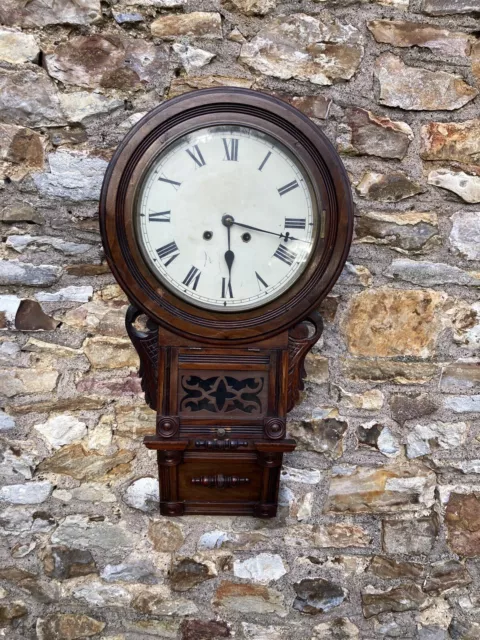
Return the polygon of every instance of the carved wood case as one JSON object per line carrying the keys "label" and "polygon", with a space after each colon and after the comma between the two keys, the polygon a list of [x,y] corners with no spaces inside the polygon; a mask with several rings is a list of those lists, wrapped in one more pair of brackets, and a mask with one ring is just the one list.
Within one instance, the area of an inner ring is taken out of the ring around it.
{"label": "carved wood case", "polygon": [[[353,224],[353,207],[348,180],[338,155],[320,130],[300,112],[277,98],[244,89],[227,88],[194,92],[169,101],[148,114],[135,126],[118,149],[107,170],[101,195],[100,214],[102,239],[110,268],[131,302],[126,318],[126,329],[140,357],[140,374],[146,403],[157,413],[156,434],[145,438],[145,446],[157,451],[162,515],[175,516],[186,514],[239,514],[267,517],[275,517],[283,453],[294,451],[296,442],[286,436],[286,417],[299,398],[303,385],[305,356],[322,334],[322,319],[315,310],[336,281],[348,256]],[[293,285],[273,301],[252,310],[227,313],[199,308],[175,296],[156,279],[141,255],[135,233],[135,204],[139,185],[153,158],[176,139],[194,129],[220,123],[247,125],[276,137],[299,160],[313,185],[317,210],[324,216],[324,228],[305,271]],[[141,314],[149,318],[145,330],[138,330],[136,322]]]}

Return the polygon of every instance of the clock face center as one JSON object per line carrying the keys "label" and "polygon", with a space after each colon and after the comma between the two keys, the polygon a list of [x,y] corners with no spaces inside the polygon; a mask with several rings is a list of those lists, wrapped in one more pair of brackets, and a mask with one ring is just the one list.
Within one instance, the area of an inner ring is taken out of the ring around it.
{"label": "clock face center", "polygon": [[176,295],[197,306],[228,312],[255,308],[277,298],[299,278],[312,256],[321,224],[309,180],[302,165],[282,144],[269,135],[244,126],[222,125],[194,131],[171,144],[153,162],[141,186],[137,212],[137,232],[140,246],[153,274]]}

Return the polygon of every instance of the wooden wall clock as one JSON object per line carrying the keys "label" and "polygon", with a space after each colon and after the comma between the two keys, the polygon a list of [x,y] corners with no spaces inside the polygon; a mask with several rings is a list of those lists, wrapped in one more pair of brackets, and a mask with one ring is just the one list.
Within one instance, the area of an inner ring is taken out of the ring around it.
{"label": "wooden wall clock", "polygon": [[[144,438],[146,447],[157,450],[162,514],[172,516],[187,514],[240,514],[275,517],[283,453],[295,449],[295,441],[286,437],[286,414],[295,405],[302,385],[304,357],[322,333],[322,321],[316,309],[336,281],[348,256],[353,224],[353,207],[349,182],[338,154],[317,126],[299,111],[278,98],[246,89],[223,88],[197,91],[169,100],[146,115],[128,134],[111,160],[104,180],[100,206],[101,233],[109,266],[131,303],[126,318],[127,331],[140,357],[142,384],[147,404],[157,412],[156,435]],[[147,329],[139,330],[134,322],[142,314],[148,318]]]}

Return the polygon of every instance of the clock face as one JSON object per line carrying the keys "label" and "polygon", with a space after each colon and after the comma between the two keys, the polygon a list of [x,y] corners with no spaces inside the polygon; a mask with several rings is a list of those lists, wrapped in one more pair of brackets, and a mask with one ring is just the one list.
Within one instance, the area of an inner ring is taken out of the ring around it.
{"label": "clock face", "polygon": [[199,307],[228,312],[255,308],[277,298],[297,280],[306,267],[323,227],[309,180],[299,161],[273,137],[248,127],[222,125],[197,130],[177,140],[153,161],[141,185],[135,211],[137,234],[142,253],[155,277],[178,296]]}

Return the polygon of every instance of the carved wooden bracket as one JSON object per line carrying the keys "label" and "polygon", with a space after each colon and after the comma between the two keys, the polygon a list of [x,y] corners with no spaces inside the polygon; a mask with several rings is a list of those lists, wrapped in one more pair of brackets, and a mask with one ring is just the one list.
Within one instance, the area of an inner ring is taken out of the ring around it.
{"label": "carved wooden bracket", "polygon": [[[288,369],[288,391],[287,412],[291,411],[299,399],[300,393],[304,388],[304,380],[306,373],[304,366],[304,361],[308,352],[321,336],[323,331],[323,322],[319,313],[315,311],[310,314],[306,319],[293,327],[289,330],[288,339],[289,366]],[[314,329],[312,334],[309,325],[313,325]]]}
{"label": "carved wooden bracket", "polygon": [[159,350],[158,341],[158,327],[151,321],[147,322],[148,332],[139,331],[134,325],[134,321],[144,313],[131,304],[127,310],[126,314],[125,323],[127,332],[139,356],[140,360],[139,375],[141,379],[141,385],[145,395],[145,400],[150,408],[156,410],[157,406],[158,376],[157,372],[158,366],[158,354]]}

